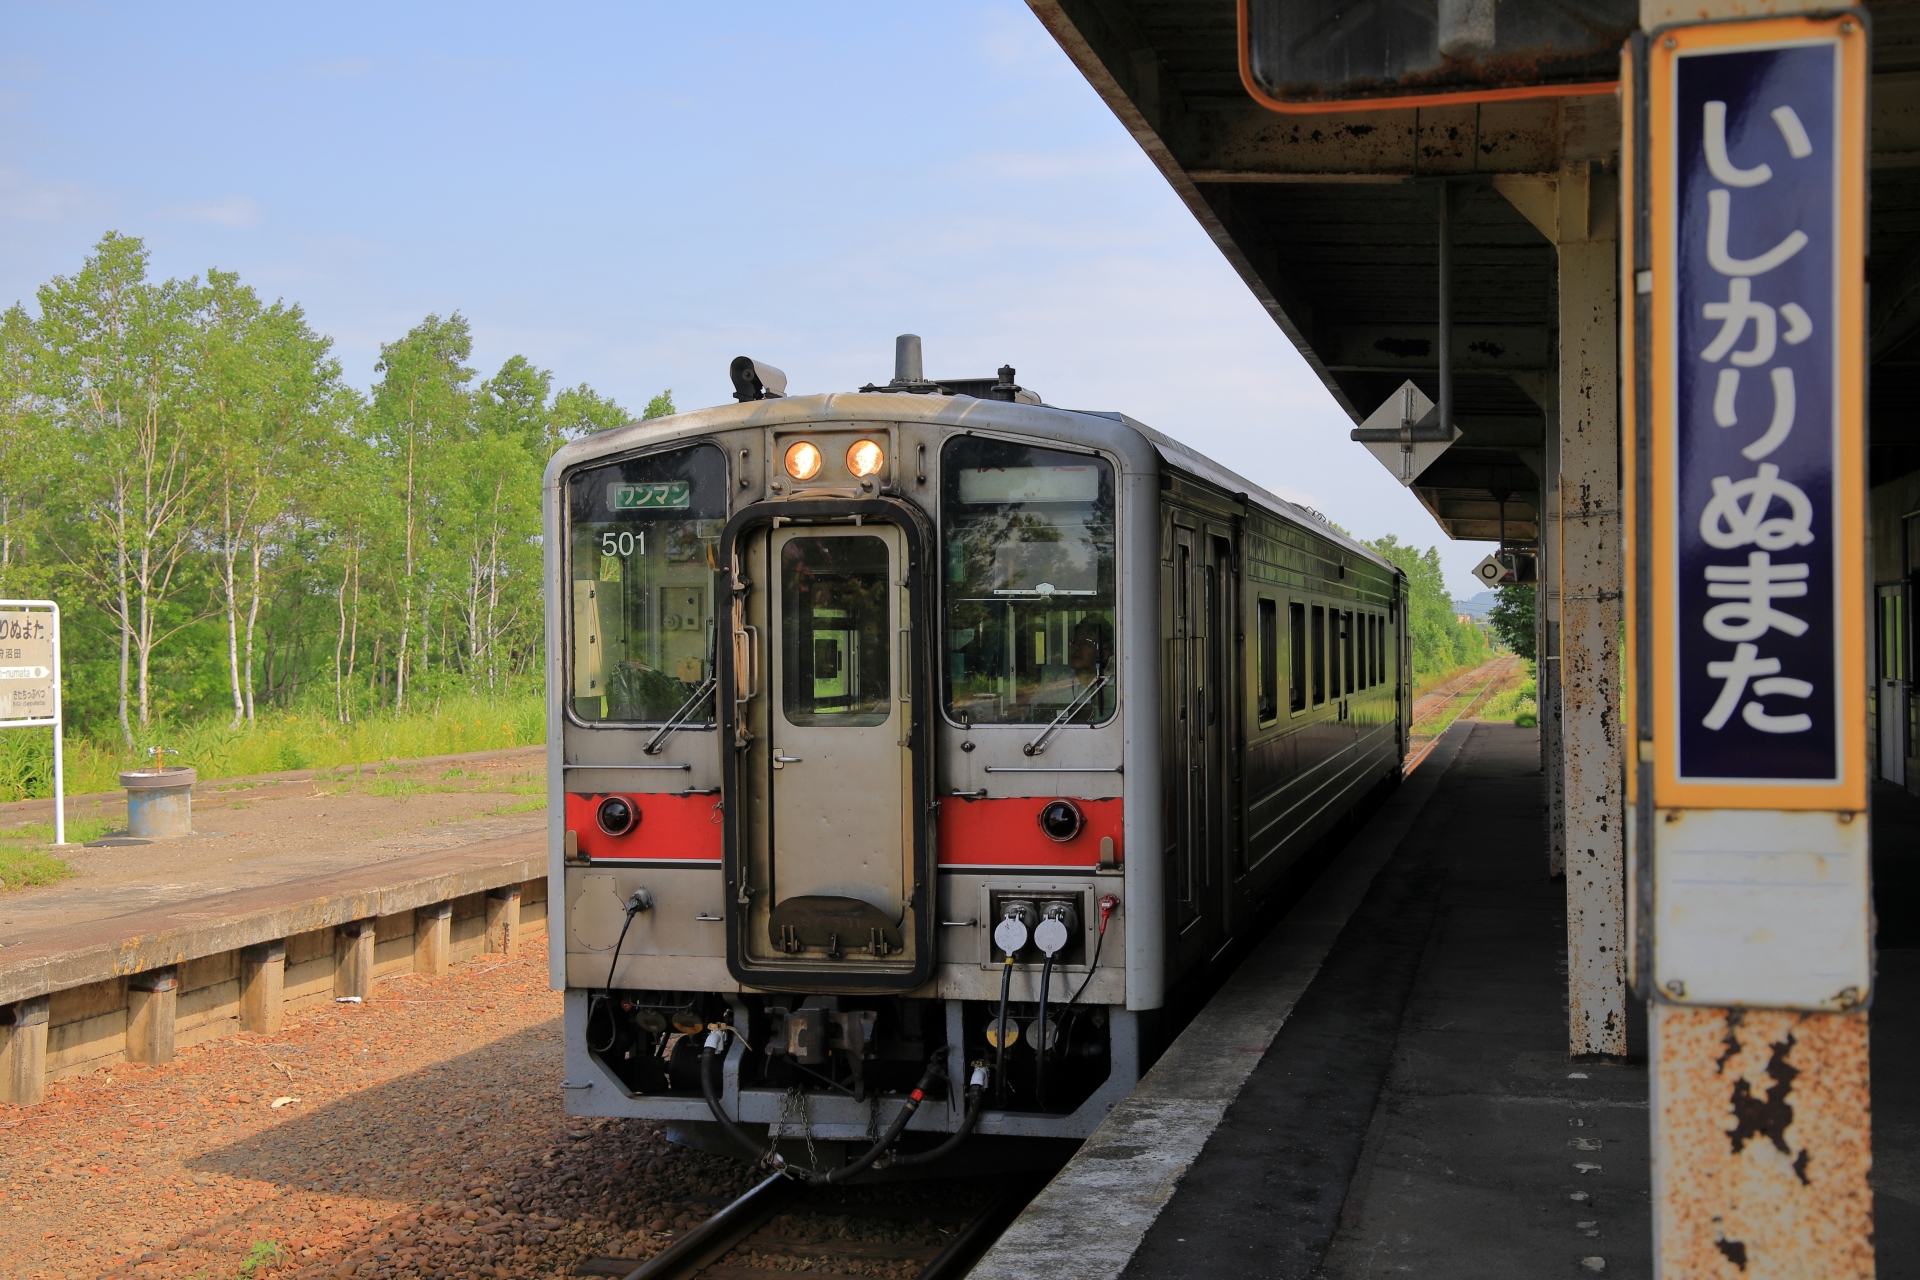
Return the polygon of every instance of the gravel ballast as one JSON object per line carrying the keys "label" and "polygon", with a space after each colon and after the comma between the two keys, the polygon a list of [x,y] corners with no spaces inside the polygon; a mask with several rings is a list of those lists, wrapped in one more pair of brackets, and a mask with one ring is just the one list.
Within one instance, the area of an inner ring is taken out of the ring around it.
{"label": "gravel ballast", "polygon": [[436,1277],[564,1275],[587,1256],[645,1258],[750,1185],[744,1166],[671,1146],[653,1122],[568,1120],[561,1111],[560,994],[548,990],[542,954],[506,960],[491,955],[457,965],[442,979],[403,975],[380,982],[366,1004],[334,1004],[272,1036],[246,1035],[195,1046],[164,1067],[121,1066],[53,1084],[42,1106],[0,1111],[0,1250],[8,1276],[34,1280],[86,1280],[107,1276],[248,1277],[282,1276]]}

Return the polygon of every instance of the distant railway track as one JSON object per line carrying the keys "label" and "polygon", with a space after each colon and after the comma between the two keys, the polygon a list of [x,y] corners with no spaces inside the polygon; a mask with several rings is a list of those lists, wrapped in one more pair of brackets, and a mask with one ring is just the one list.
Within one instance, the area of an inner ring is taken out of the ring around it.
{"label": "distant railway track", "polygon": [[1493,659],[1447,681],[1417,698],[1413,712],[1410,748],[1403,772],[1411,773],[1433,748],[1439,737],[1453,722],[1470,716],[1516,672],[1519,658],[1509,654]]}
{"label": "distant railway track", "polygon": [[647,1261],[599,1258],[580,1264],[573,1274],[643,1280],[768,1280],[801,1272],[818,1277],[853,1276],[887,1277],[891,1280],[956,1280],[967,1271],[1046,1182],[1042,1174],[1000,1178],[973,1178],[813,1189],[786,1178],[769,1177]]}

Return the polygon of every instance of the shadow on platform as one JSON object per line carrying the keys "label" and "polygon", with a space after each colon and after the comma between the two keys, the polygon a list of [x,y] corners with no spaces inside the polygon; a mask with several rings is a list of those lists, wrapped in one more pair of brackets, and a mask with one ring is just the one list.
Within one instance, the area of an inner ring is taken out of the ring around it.
{"label": "shadow on platform", "polygon": [[[1342,933],[1325,963],[1124,1272],[1129,1279],[1264,1277],[1339,1280],[1392,1276],[1458,1277],[1651,1274],[1651,1220],[1644,1014],[1632,1011],[1629,1064],[1576,1064],[1567,1060],[1565,886],[1546,875],[1537,732],[1476,723],[1434,794]],[[1920,801],[1876,795],[1875,829],[1884,951],[1874,1013],[1875,1134],[1879,1275],[1920,1278],[1920,1205],[1913,1154],[1920,1131],[1920,1072],[1895,1069],[1920,1051],[1920,967],[1912,877],[1920,862]]]}

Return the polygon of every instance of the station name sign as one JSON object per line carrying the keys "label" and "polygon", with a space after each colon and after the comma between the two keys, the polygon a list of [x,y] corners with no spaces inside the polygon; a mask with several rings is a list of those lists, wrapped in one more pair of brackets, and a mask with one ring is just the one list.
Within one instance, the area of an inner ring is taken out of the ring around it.
{"label": "station name sign", "polygon": [[22,720],[49,721],[55,715],[54,662],[55,631],[51,614],[7,611],[0,612],[0,721]]}
{"label": "station name sign", "polygon": [[1783,37],[1683,45],[1658,62],[1666,71],[1647,118],[1652,141],[1654,390],[1655,647],[1659,660],[1657,776],[1672,787],[1711,789],[1713,807],[1802,808],[1782,793],[1798,792],[1830,809],[1838,791],[1860,791],[1862,767],[1847,717],[1862,701],[1863,448],[1859,325],[1863,208],[1861,139],[1846,127],[1847,67],[1841,34],[1780,22]]}

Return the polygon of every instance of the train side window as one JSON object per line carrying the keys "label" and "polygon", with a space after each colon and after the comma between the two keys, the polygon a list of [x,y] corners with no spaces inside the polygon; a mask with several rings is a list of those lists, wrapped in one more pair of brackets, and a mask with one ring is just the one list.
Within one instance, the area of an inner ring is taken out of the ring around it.
{"label": "train side window", "polygon": [[1354,693],[1356,686],[1356,654],[1355,615],[1353,611],[1343,611],[1341,618],[1342,642],[1341,657],[1344,676],[1344,691],[1348,694]]}
{"label": "train side window", "polygon": [[1307,704],[1307,630],[1306,607],[1301,601],[1289,602],[1289,711],[1297,714],[1305,709]]}
{"label": "train side window", "polygon": [[1257,717],[1260,724],[1268,724],[1277,719],[1278,667],[1277,605],[1274,600],[1261,596],[1257,602]]}
{"label": "train side window", "polygon": [[1372,686],[1372,636],[1371,617],[1364,612],[1356,613],[1356,625],[1358,629],[1358,687],[1363,690]]}
{"label": "train side window", "polygon": [[1311,669],[1312,701],[1317,707],[1326,701],[1326,608],[1316,604],[1312,607],[1311,644],[1310,663]]}
{"label": "train side window", "polygon": [[1377,685],[1384,682],[1385,676],[1384,649],[1384,628],[1383,619],[1378,615],[1372,615],[1372,626],[1374,638],[1373,654],[1374,666],[1373,683]]}

